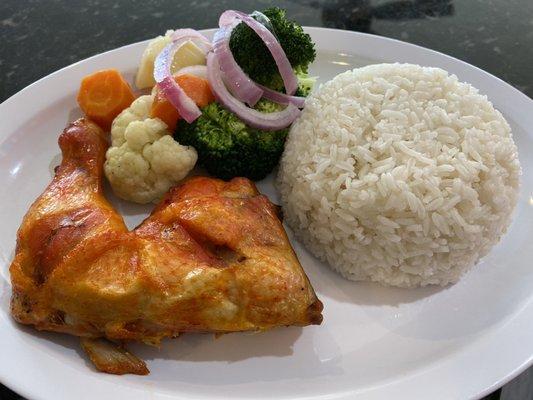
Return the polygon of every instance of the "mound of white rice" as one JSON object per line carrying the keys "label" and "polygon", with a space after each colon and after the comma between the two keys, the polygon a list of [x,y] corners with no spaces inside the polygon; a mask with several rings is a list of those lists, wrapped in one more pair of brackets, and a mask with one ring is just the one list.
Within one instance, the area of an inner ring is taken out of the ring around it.
{"label": "mound of white rice", "polygon": [[278,181],[285,218],[297,235],[312,252],[348,279],[376,281],[386,285],[409,287],[431,284],[444,285],[458,280],[463,273],[491,249],[508,227],[518,194],[520,167],[516,149],[508,123],[486,98],[470,85],[459,81],[444,70],[407,64],[382,64],[369,66],[340,74],[311,95],[301,116],[292,127],[280,166]]}

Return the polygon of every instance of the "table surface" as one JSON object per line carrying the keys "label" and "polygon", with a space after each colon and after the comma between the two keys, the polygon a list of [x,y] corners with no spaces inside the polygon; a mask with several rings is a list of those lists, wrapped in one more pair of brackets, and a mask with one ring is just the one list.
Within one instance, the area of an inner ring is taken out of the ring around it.
{"label": "table surface", "polygon": [[[0,101],[3,101],[24,87],[58,69],[89,56],[127,44],[147,39],[163,33],[166,29],[178,27],[211,28],[217,26],[218,14],[227,9],[237,9],[248,12],[270,6],[271,1],[255,0],[228,1],[136,0],[1,0],[0,8]],[[446,53],[479,67],[503,79],[533,98],[533,0],[299,0],[287,1],[276,1],[278,6],[285,8],[289,16],[303,25],[328,27],[361,31],[403,40]],[[530,370],[491,396],[491,399],[520,400],[533,398],[533,372]],[[19,399],[17,395],[0,385],[0,400]]]}

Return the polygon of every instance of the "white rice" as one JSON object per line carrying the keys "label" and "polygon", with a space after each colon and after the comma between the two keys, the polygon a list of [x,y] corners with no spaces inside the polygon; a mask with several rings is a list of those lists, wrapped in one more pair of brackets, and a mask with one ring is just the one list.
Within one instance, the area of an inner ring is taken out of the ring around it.
{"label": "white rice", "polygon": [[497,243],[508,227],[518,194],[520,168],[517,152],[508,123],[489,101],[474,88],[441,69],[407,64],[380,64],[344,72],[320,87],[307,101],[301,117],[293,124],[280,165],[278,181],[286,221],[312,253],[329,264],[348,279],[376,281],[386,285],[409,287],[431,284],[445,285],[456,281]]}

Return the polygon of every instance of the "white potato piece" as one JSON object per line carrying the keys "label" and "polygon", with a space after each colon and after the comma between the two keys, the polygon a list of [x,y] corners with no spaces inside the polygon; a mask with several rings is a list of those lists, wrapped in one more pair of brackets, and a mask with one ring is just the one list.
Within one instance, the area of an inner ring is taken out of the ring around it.
{"label": "white potato piece", "polygon": [[[138,71],[136,76],[135,85],[140,89],[152,88],[156,83],[153,76],[154,70],[154,64],[155,60],[164,47],[170,43],[173,31],[167,31],[166,36],[159,36],[153,39],[148,45],[142,55]],[[188,41],[180,47],[174,56],[171,70],[173,74],[180,69],[188,66],[197,65],[206,65],[206,59],[205,55],[200,48],[191,41]]]}

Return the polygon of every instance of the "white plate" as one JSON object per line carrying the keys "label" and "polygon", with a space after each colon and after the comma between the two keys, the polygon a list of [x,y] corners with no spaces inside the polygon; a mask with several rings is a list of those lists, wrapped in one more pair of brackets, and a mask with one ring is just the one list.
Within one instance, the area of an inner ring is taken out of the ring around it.
{"label": "white plate", "polygon": [[[499,245],[456,285],[444,289],[432,288],[406,290],[385,288],[372,284],[357,284],[345,281],[316,260],[294,240],[294,246],[324,306],[324,322],[321,326],[279,329],[261,334],[230,334],[216,340],[210,335],[187,335],[177,340],[165,342],[160,350],[138,345],[131,348],[147,362],[152,374],[144,377],[130,375],[119,377],[97,373],[81,353],[76,337],[42,332],[15,324],[9,316],[10,290],[8,268],[14,252],[16,231],[27,208],[50,180],[53,166],[59,162],[58,136],[66,124],[80,115],[75,100],[80,78],[101,68],[116,67],[132,78],[145,43],[137,43],[90,58],[59,71],[29,86],[0,105],[0,178],[2,215],[0,229],[0,381],[25,396],[36,399],[146,399],[283,398],[330,399],[353,398],[355,394],[360,399],[459,399],[480,397],[508,381],[531,363],[533,352],[533,247],[530,243],[533,236],[533,167],[533,101],[499,79],[456,59],[406,43],[365,34],[309,27],[318,49],[318,55],[311,71],[324,81],[349,68],[375,62],[407,62],[444,68],[477,87],[490,98],[511,124],[523,166],[522,191],[512,227]],[[149,209],[115,202],[131,226],[143,218]],[[269,179],[259,185],[275,201],[277,197]]]}

